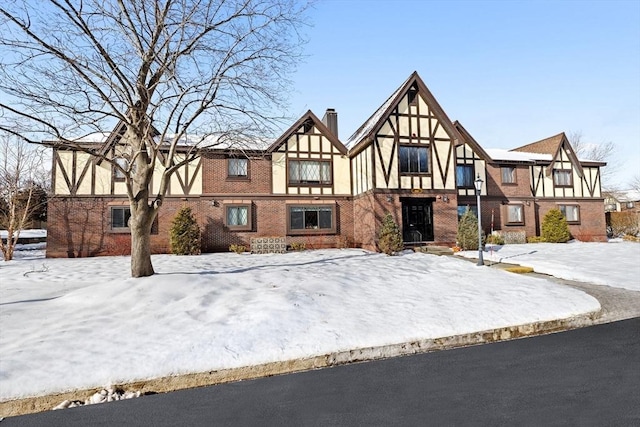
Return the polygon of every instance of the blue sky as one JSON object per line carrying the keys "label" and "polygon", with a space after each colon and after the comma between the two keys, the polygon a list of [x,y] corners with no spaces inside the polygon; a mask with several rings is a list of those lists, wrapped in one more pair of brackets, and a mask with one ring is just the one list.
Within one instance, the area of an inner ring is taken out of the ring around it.
{"label": "blue sky", "polygon": [[310,108],[321,118],[327,107],[338,110],[340,139],[344,141],[362,124],[413,71],[417,71],[450,118],[461,122],[484,148],[513,148],[564,132],[581,132],[583,142],[600,143],[613,141],[618,151],[611,163],[622,164],[613,179],[618,187],[628,186],[635,175],[640,175],[640,1],[396,1],[324,0],[316,4],[309,14],[314,27],[305,30],[310,43],[305,48],[307,56],[296,72],[289,114],[297,118]]}

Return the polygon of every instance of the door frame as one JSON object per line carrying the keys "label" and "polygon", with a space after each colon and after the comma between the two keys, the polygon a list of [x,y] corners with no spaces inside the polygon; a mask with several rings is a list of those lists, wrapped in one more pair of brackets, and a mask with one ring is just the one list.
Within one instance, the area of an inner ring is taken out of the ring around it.
{"label": "door frame", "polygon": [[[402,233],[404,245],[413,245],[428,242],[433,242],[435,237],[433,219],[433,205],[436,199],[432,197],[400,197],[402,216]],[[423,206],[423,210],[426,211],[426,217],[424,223],[416,230],[414,225],[409,223],[408,219],[409,209],[413,206]],[[419,240],[414,239],[410,240],[406,240],[406,236],[415,232],[419,232],[422,238]]]}

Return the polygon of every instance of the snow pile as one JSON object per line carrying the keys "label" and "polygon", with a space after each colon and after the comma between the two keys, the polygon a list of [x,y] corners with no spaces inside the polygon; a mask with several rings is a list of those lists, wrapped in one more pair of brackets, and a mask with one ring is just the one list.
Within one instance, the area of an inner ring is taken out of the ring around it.
{"label": "snow pile", "polygon": [[[579,281],[595,284],[640,291],[640,244],[617,239],[606,243],[590,243],[574,241],[564,244],[543,243],[529,244],[518,244],[499,246],[488,246],[483,255],[485,263],[496,262],[503,262],[532,267],[537,272],[552,275],[563,279]],[[455,255],[477,259],[478,251],[462,251]]]}
{"label": "snow pile", "polygon": [[78,259],[17,260],[0,264],[0,361],[0,401],[161,377],[242,367],[344,351],[456,335],[535,322],[565,318],[599,310],[599,301],[580,291],[543,280],[476,266],[462,259],[415,253],[392,257],[355,249],[257,255],[225,253],[188,256],[159,255],[152,257],[157,274],[147,278],[129,278],[130,257],[105,257]]}
{"label": "snow pile", "polygon": [[[24,238],[46,238],[47,234],[47,231],[43,229],[26,229],[20,231],[19,237]],[[6,239],[8,235],[8,230],[0,230],[0,238]],[[14,231],[14,235],[16,234]]]}
{"label": "snow pile", "polygon": [[78,400],[65,400],[52,409],[55,410],[70,408],[87,405],[103,403],[134,398],[140,397],[143,394],[139,391],[135,392],[121,390],[110,387],[97,392],[83,402]]}

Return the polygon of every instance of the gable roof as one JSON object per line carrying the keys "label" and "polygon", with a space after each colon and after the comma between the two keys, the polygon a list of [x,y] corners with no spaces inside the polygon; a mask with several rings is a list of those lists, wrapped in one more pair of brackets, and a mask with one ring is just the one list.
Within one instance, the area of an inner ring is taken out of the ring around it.
{"label": "gable roof", "polygon": [[402,98],[406,93],[414,84],[417,86],[419,95],[423,97],[430,108],[436,113],[436,117],[440,120],[443,127],[459,141],[461,137],[451,121],[424,83],[415,70],[409,77],[363,124],[347,141],[344,145],[351,151],[355,151],[356,146],[363,145],[371,141],[373,136],[383,124],[383,119],[388,116],[393,109],[397,106]]}
{"label": "gable roof", "polygon": [[347,148],[340,141],[337,136],[333,134],[323,122],[310,110],[309,110],[301,117],[276,140],[267,150],[268,153],[273,152],[286,142],[290,136],[296,132],[306,121],[311,120],[323,136],[327,138],[339,151],[343,155],[347,155]]}
{"label": "gable roof", "polygon": [[581,163],[570,144],[564,132],[545,139],[516,148],[510,151],[527,152],[541,154],[550,154],[552,159],[546,172],[547,175],[551,174],[552,169],[561,148],[564,147],[568,154],[570,161],[575,167],[579,175],[583,177],[583,171]]}
{"label": "gable roof", "polygon": [[457,119],[453,124],[456,129],[462,137],[463,141],[467,143],[468,145],[472,147],[473,151],[479,155],[479,157],[485,160],[491,160],[491,157],[480,145],[462,125]]}

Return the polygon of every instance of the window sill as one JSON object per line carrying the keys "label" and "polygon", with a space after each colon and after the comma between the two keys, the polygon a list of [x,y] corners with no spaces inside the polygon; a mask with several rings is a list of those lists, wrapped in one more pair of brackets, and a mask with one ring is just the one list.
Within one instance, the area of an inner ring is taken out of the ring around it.
{"label": "window sill", "polygon": [[328,188],[332,187],[333,183],[327,183],[297,182],[290,182],[289,181],[288,186],[293,187],[315,187]]}
{"label": "window sill", "polygon": [[304,235],[332,235],[336,234],[336,230],[333,228],[331,229],[315,229],[293,230],[289,230],[287,231],[287,235],[295,236]]}
{"label": "window sill", "polygon": [[226,228],[230,231],[252,231],[252,227],[250,225],[242,226],[231,226],[225,225]]}
{"label": "window sill", "polygon": [[250,181],[250,178],[247,176],[227,176],[226,180],[229,181]]}
{"label": "window sill", "polygon": [[509,222],[505,223],[505,226],[523,226],[526,224],[523,222]]}
{"label": "window sill", "polygon": [[110,229],[109,228],[108,233],[115,234],[130,234],[131,232],[130,228],[118,228],[114,229]]}

